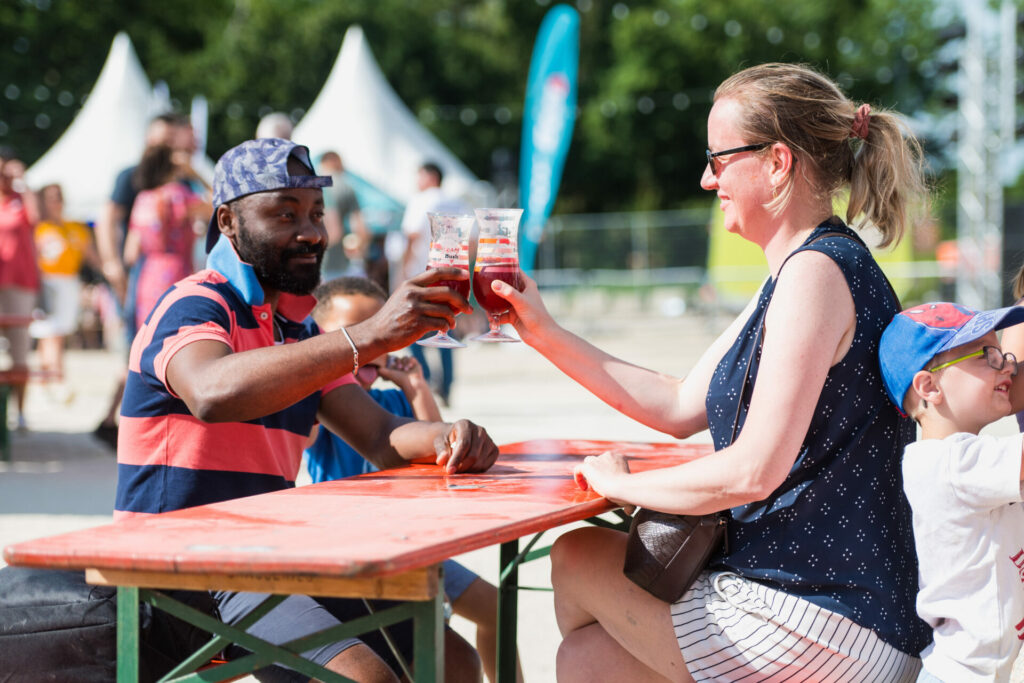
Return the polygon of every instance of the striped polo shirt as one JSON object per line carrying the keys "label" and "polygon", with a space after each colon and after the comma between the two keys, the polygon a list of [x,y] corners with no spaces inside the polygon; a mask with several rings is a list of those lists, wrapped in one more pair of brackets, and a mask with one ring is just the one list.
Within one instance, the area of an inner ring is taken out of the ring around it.
{"label": "striped polo shirt", "polygon": [[[241,262],[229,240],[221,239],[209,255],[206,269],[176,283],[161,297],[138,332],[131,349],[118,437],[118,479],[114,518],[168,511],[293,487],[302,451],[315,420],[322,394],[354,380],[350,373],[277,413],[244,422],[204,423],[192,415],[184,402],[167,386],[166,369],[174,354],[189,343],[210,339],[226,344],[236,353],[274,345],[274,315],[251,265]],[[320,330],[308,315],[316,301],[313,297],[280,294],[276,318],[286,344],[317,336]]]}

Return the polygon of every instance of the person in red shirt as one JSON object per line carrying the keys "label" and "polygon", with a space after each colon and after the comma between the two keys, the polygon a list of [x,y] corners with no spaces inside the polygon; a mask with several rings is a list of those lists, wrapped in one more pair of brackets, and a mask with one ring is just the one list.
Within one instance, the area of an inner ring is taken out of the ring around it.
{"label": "person in red shirt", "polygon": [[[15,180],[24,165],[8,152],[0,156],[0,310],[8,320],[0,320],[0,332],[8,341],[13,370],[27,370],[27,362],[30,345],[27,319],[31,316],[40,288],[40,278],[37,265],[33,233],[33,224],[25,199],[14,188]],[[23,412],[26,380],[11,382],[17,410],[17,426],[20,431],[27,427]]]}

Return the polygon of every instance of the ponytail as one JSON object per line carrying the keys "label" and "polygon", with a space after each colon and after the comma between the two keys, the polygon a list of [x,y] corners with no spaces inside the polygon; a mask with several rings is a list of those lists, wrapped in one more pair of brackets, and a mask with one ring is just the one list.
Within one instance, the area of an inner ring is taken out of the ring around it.
{"label": "ponytail", "polygon": [[[846,222],[861,228],[866,221],[872,223],[882,234],[882,247],[897,242],[916,218],[915,213],[925,208],[927,196],[921,146],[896,113],[885,111],[872,112],[869,105],[857,106],[844,95],[835,83],[809,66],[771,63],[745,69],[723,82],[716,91],[714,99],[734,99],[742,106],[743,118],[739,125],[749,144],[780,142],[786,144],[800,161],[795,167],[814,192],[830,200],[848,188],[850,193]],[[782,211],[792,198],[793,181],[792,176],[769,206],[774,211]]]}

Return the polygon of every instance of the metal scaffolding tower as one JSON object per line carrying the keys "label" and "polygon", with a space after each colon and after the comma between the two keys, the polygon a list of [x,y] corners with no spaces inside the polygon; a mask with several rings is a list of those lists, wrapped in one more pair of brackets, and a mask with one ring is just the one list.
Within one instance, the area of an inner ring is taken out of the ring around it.
{"label": "metal scaffolding tower", "polygon": [[975,308],[986,309],[1001,305],[1002,279],[1002,246],[1004,225],[1003,184],[1011,181],[1011,156],[1015,133],[1015,94],[1016,8],[1011,0],[1004,0],[999,11],[978,0],[962,0],[966,32],[960,59],[958,90],[959,111],[957,213],[957,237],[959,257],[957,268],[957,301]]}

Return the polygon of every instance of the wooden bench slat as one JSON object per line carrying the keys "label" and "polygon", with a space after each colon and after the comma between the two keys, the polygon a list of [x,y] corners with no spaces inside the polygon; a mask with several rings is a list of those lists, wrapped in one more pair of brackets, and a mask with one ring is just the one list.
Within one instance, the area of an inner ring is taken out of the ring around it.
{"label": "wooden bench slat", "polygon": [[428,600],[436,596],[438,591],[438,574],[435,568],[426,567],[393,576],[365,578],[346,578],[281,574],[193,574],[86,569],[86,582],[96,585],[125,586],[165,589],[196,590],[231,590],[278,594],[300,594],[317,596],[399,600]]}

